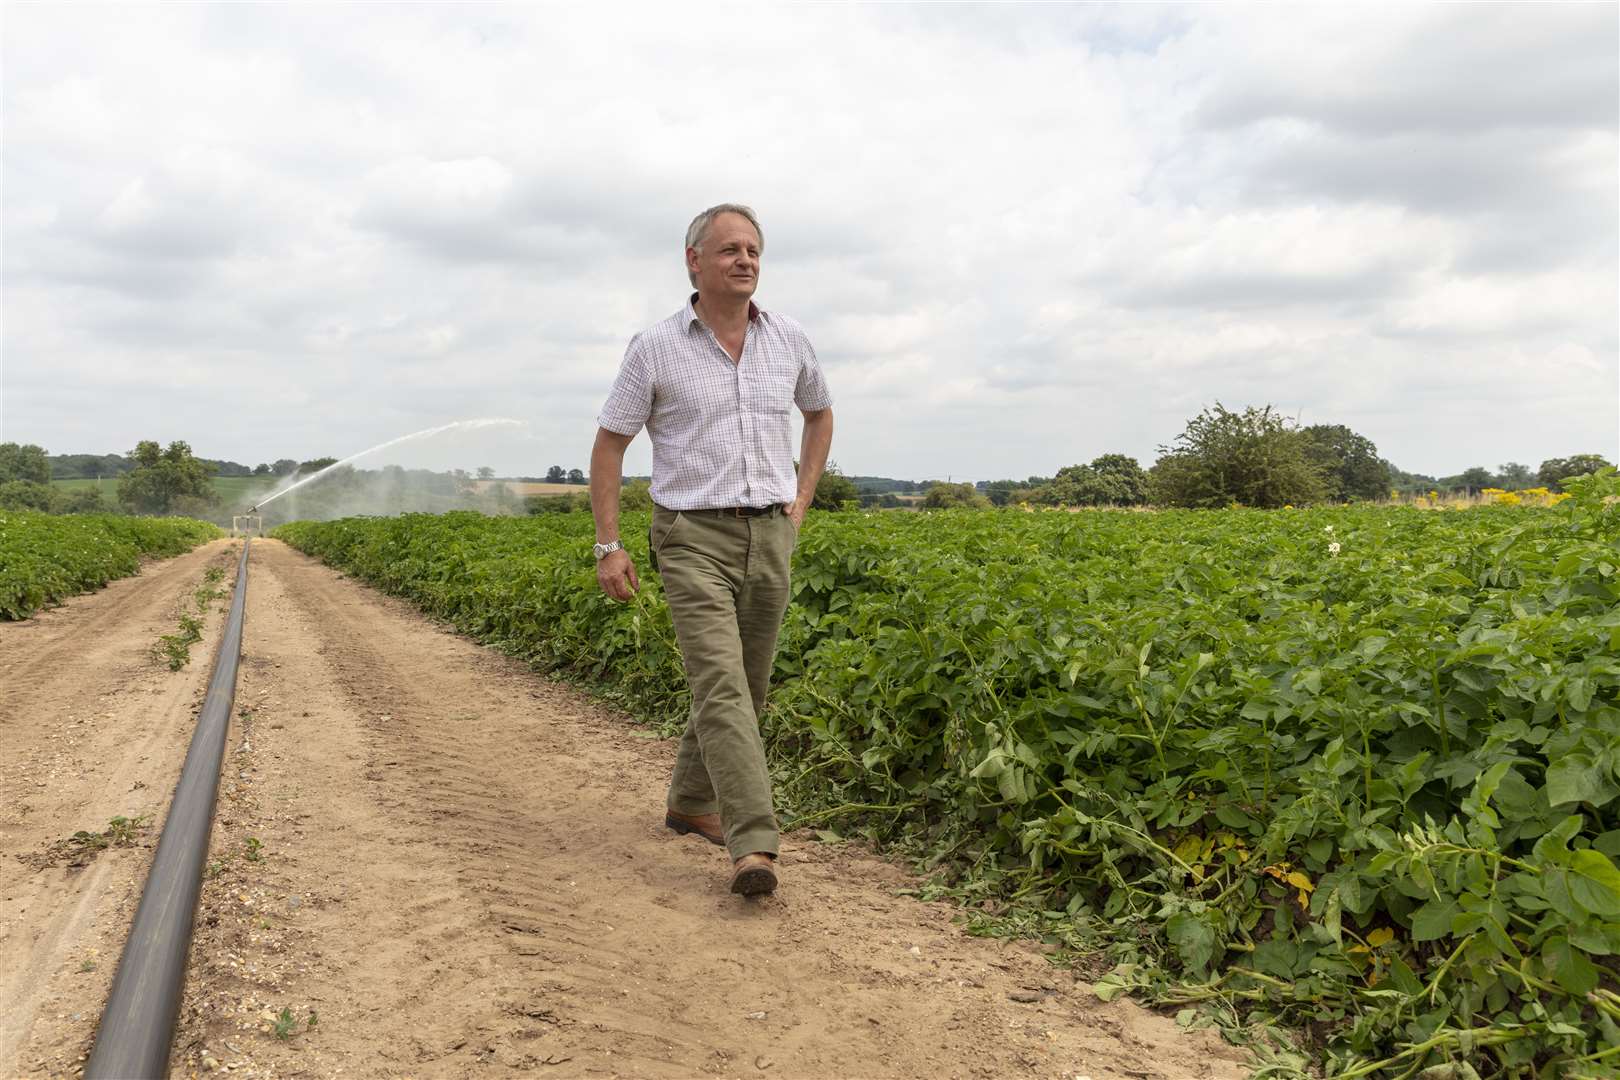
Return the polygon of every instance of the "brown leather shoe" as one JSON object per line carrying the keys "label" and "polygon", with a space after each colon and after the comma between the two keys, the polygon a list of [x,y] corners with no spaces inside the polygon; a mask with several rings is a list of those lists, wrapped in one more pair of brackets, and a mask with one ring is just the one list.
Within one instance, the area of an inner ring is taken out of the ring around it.
{"label": "brown leather shoe", "polygon": [[695,833],[711,843],[723,847],[725,842],[720,816],[716,813],[701,815],[684,815],[672,810],[666,810],[665,826],[680,835]]}
{"label": "brown leather shoe", "polygon": [[748,897],[753,897],[773,893],[778,884],[772,857],[765,853],[755,853],[746,855],[735,861],[730,887],[732,893]]}

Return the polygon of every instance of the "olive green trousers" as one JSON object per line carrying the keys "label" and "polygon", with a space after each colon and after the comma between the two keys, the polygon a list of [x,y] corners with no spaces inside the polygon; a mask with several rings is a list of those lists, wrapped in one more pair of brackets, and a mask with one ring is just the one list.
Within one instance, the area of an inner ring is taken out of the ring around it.
{"label": "olive green trousers", "polygon": [[690,718],[681,740],[667,805],[682,815],[720,814],[727,846],[733,859],[755,852],[778,854],[779,833],[760,731],[777,638],[789,599],[790,562],[797,529],[784,513],[738,519],[697,511],[679,512],[655,506],[650,538],[677,636],[692,696]]}

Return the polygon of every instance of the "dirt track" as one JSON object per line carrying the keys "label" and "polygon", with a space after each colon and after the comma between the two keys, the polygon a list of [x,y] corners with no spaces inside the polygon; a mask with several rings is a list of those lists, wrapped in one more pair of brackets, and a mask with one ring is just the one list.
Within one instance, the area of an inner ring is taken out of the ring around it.
{"label": "dirt track", "polygon": [[[900,870],[851,849],[786,839],[778,897],[749,903],[727,893],[723,851],[661,829],[662,794],[673,750],[582,696],[449,632],[273,541],[254,542],[237,710],[173,1065],[176,1076],[219,1068],[239,1076],[624,1076],[1241,1078],[1241,1053],[1125,1002],[1106,1005],[1032,949],[964,935],[948,908],[894,895],[907,882]],[[87,1050],[156,833],[136,847],[106,849],[81,868],[42,856],[52,843],[121,814],[164,813],[222,617],[216,610],[189,670],[172,674],[146,655],[210,560],[231,558],[222,541],[0,633],[0,1075],[66,1075]]]}

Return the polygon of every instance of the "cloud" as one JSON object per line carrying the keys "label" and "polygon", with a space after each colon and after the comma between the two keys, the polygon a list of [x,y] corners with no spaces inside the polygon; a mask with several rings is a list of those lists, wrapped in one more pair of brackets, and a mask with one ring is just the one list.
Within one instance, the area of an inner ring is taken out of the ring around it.
{"label": "cloud", "polygon": [[[762,214],[768,244],[760,300],[807,325],[838,399],[837,460],[855,473],[1021,477],[1115,450],[1148,459],[1202,406],[1275,403],[1317,421],[1350,423],[1406,467],[1438,472],[1613,447],[1616,440],[1617,86],[1612,6],[1316,8],[1051,6],[713,8],[748,21],[746,46],[728,47],[685,10],[651,9],[632,20],[583,8],[170,6],[79,11],[40,5],[8,9],[4,59],[4,336],[0,428],[58,451],[123,450],[142,437],[184,437],[206,455],[246,461],[343,453],[464,416],[518,414],[531,423],[521,439],[443,450],[446,464],[532,473],[552,463],[583,466],[595,415],[631,334],[678,308],[687,295],[680,241],[692,214],[717,201],[748,201]],[[629,468],[648,467],[641,440]]]}

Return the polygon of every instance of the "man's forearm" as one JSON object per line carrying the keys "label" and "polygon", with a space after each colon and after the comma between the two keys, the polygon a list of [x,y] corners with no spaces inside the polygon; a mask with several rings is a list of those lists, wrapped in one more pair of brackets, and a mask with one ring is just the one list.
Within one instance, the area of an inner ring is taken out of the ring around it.
{"label": "man's forearm", "polygon": [[624,446],[600,430],[591,454],[590,493],[597,543],[606,543],[619,538],[619,519],[621,478],[624,454]]}
{"label": "man's forearm", "polygon": [[830,449],[833,430],[832,409],[828,408],[806,416],[802,434],[798,478],[798,494],[801,504],[807,506],[814,496],[816,487],[824,470]]}

